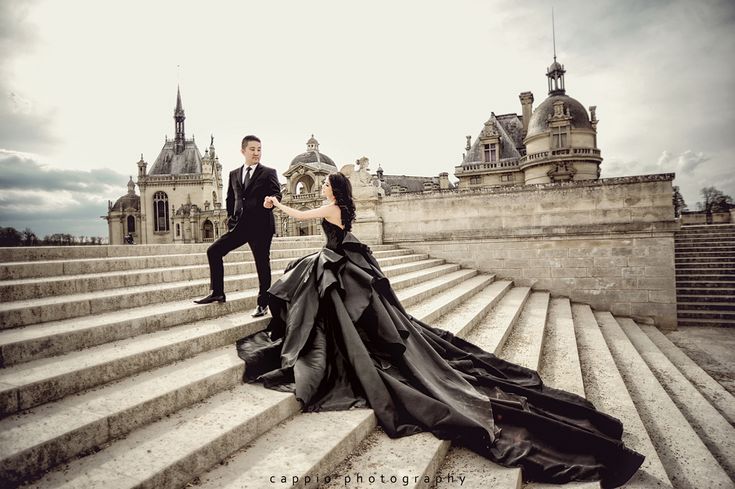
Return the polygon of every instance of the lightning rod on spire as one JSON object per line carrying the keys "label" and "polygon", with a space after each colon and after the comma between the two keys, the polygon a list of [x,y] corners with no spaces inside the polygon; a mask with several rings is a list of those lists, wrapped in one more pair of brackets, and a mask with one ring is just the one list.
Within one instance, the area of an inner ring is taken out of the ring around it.
{"label": "lightning rod on spire", "polygon": [[555,37],[555,28],[554,13],[554,9],[552,5],[552,29],[553,49],[553,53],[554,61],[556,61],[556,56]]}

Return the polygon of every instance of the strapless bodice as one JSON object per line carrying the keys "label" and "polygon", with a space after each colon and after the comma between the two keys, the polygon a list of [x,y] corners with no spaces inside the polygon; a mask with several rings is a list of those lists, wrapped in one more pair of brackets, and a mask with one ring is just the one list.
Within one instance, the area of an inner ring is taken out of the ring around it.
{"label": "strapless bodice", "polygon": [[325,219],[322,219],[321,224],[327,239],[325,246],[328,248],[336,251],[342,247],[342,242],[344,238],[345,232],[343,229]]}

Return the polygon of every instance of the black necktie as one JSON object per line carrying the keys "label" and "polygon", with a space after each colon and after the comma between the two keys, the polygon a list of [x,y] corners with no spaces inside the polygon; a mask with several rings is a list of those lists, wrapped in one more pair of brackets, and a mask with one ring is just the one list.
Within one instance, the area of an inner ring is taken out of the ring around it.
{"label": "black necktie", "polygon": [[250,180],[250,176],[251,166],[248,166],[246,172],[245,176],[243,180],[243,189],[247,188],[248,185]]}

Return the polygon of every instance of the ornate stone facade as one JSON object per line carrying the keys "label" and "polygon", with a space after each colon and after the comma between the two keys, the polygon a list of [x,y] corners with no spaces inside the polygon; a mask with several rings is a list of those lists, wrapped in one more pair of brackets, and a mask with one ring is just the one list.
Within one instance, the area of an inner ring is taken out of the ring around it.
{"label": "ornate stone facade", "polygon": [[193,138],[186,140],[184,128],[185,115],[179,90],[174,112],[175,135],[173,139],[165,138],[164,146],[148,172],[142,153],[137,165],[140,196],[135,195],[135,184],[132,179],[128,184],[128,194],[119,198],[115,204],[109,203],[107,216],[102,217],[108,221],[110,244],[123,244],[128,234],[136,243],[147,244],[211,242],[226,230],[226,210],[222,205],[222,169],[211,137],[209,147],[202,156]]}
{"label": "ornate stone facade", "polygon": [[549,96],[534,111],[532,106],[534,99],[532,92],[523,92],[519,95],[523,114],[491,114],[475,141],[468,135],[462,164],[455,168],[455,175],[459,180],[458,187],[463,190],[503,185],[550,183],[574,180],[599,180],[601,158],[597,143],[597,127],[596,107],[590,107],[589,115],[581,103],[566,95],[564,79],[565,68],[555,60],[547,70]]}
{"label": "ornate stone facade", "polygon": [[[306,143],[307,151],[293,158],[289,167],[283,174],[286,179],[286,183],[282,190],[282,201],[285,205],[301,210],[307,210],[319,207],[324,203],[324,199],[321,195],[321,187],[327,175],[337,171],[337,167],[331,158],[319,151],[319,142],[312,136]],[[285,213],[277,212],[275,216],[276,220],[276,236],[293,236],[314,235],[322,233],[319,220],[312,220],[298,221],[289,217]]]}

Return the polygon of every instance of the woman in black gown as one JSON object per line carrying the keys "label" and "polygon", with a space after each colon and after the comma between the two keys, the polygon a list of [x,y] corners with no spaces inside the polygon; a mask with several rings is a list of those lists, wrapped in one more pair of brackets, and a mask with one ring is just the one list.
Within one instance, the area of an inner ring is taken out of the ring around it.
{"label": "woman in black gown", "polygon": [[505,361],[456,336],[418,321],[404,310],[370,250],[349,231],[356,215],[349,181],[342,173],[331,173],[321,189],[329,203],[317,209],[302,212],[280,204],[275,197],[265,199],[296,219],[320,218],[328,242],[322,250],[293,261],[268,291],[273,318],[265,330],[237,341],[237,350],[246,365],[245,382],[261,382],[268,388],[293,392],[305,411],[344,410],[353,407],[372,407],[380,425],[391,438],[427,431],[468,448],[504,466],[521,466],[525,480],[559,482],[601,480],[603,487],[616,487],[628,481],[643,462],[644,456],[623,446],[621,421],[596,410],[591,403],[578,395],[545,386],[535,371]]}

